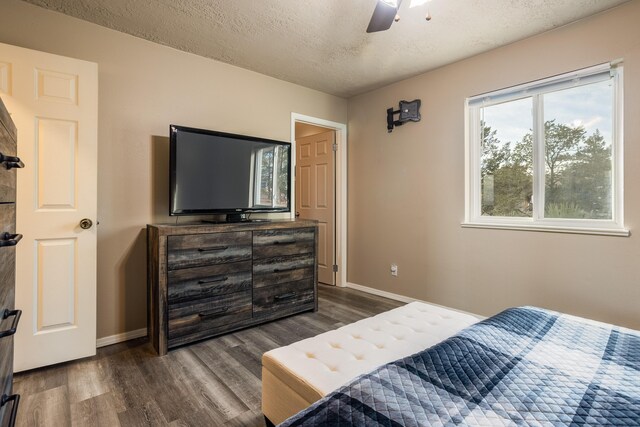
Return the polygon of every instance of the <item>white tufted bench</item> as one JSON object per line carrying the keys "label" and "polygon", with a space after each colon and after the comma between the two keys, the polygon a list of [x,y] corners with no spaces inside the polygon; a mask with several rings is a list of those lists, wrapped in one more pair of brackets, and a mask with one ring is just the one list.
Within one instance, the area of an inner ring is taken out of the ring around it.
{"label": "white tufted bench", "polygon": [[262,412],[271,422],[278,424],[356,377],[384,364],[415,353],[431,346],[455,334],[464,328],[478,321],[480,317],[422,302],[413,302],[406,305],[310,338],[266,352],[262,357]]}

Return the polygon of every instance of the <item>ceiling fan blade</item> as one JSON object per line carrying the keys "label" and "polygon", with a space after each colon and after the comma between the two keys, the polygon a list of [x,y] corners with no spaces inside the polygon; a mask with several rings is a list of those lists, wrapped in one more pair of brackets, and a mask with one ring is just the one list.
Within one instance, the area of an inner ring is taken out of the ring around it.
{"label": "ceiling fan blade", "polygon": [[391,5],[392,1],[387,2],[382,0],[378,0],[372,16],[366,31],[368,33],[383,31],[389,29],[395,18],[399,7],[402,0],[398,0],[396,6]]}

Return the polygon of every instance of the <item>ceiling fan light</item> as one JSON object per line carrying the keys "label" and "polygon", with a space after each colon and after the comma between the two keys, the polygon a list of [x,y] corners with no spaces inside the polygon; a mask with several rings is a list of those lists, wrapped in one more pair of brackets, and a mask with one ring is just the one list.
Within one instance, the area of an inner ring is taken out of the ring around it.
{"label": "ceiling fan light", "polygon": [[411,0],[411,2],[409,8],[412,8],[421,6],[431,1],[432,0]]}

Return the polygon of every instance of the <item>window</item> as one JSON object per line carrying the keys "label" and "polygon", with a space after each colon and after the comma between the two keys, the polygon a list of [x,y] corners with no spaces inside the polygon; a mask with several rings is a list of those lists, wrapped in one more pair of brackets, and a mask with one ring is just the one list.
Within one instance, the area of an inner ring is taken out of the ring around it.
{"label": "window", "polygon": [[467,99],[467,189],[465,226],[524,229],[620,235],[629,235],[623,224],[622,140],[622,65],[607,64],[477,96]]}

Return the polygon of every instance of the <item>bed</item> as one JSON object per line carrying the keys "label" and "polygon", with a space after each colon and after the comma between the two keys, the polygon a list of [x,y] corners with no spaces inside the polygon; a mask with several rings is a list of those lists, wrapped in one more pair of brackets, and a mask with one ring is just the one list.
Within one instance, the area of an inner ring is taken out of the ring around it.
{"label": "bed", "polygon": [[355,379],[284,422],[281,426],[413,426],[436,425],[516,425],[629,426],[640,425],[640,333],[635,331],[532,307],[510,309],[467,328],[438,344],[412,355],[384,365]]}
{"label": "bed", "polygon": [[270,423],[280,423],[359,376],[385,364],[413,354],[445,339],[480,320],[478,316],[423,302],[416,301],[405,305],[286,346],[266,352],[262,357],[262,412]]}

